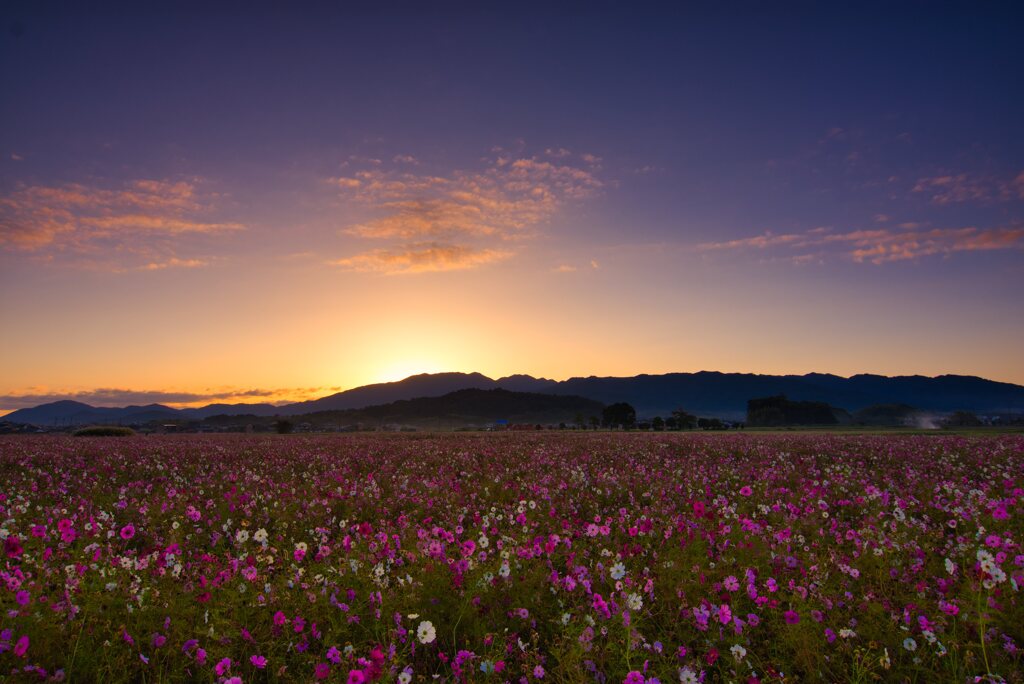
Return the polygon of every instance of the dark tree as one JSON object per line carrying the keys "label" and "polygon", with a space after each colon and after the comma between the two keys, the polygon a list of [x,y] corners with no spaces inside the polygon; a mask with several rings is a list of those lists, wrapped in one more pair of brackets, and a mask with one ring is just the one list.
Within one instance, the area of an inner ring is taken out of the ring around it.
{"label": "dark tree", "polygon": [[751,426],[815,425],[836,425],[839,421],[836,416],[836,410],[824,402],[802,401],[791,401],[784,395],[752,399],[748,401],[747,418],[747,424]]}
{"label": "dark tree", "polygon": [[631,429],[636,425],[636,411],[630,404],[623,402],[619,402],[608,406],[604,408],[602,418],[602,423],[605,427]]}
{"label": "dark tree", "polygon": [[655,416],[652,421],[652,427],[654,431],[664,431],[666,424],[665,420],[659,416]]}
{"label": "dark tree", "polygon": [[672,416],[676,423],[678,429],[687,430],[694,429],[699,426],[697,424],[698,420],[696,416],[687,412],[684,409],[680,408],[672,411]]}
{"label": "dark tree", "polygon": [[277,433],[282,434],[288,434],[292,432],[294,428],[294,424],[290,421],[285,419],[280,419],[276,421],[275,426]]}
{"label": "dark tree", "polygon": [[982,421],[973,412],[967,411],[956,411],[947,418],[944,422],[945,427],[977,427],[983,425]]}

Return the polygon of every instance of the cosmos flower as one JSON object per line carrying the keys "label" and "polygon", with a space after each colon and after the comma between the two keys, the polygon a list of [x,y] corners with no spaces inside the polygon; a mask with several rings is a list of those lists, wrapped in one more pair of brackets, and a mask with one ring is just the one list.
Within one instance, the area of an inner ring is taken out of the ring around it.
{"label": "cosmos flower", "polygon": [[417,629],[417,638],[421,644],[428,644],[434,642],[436,638],[436,630],[432,622],[428,621],[421,621]]}

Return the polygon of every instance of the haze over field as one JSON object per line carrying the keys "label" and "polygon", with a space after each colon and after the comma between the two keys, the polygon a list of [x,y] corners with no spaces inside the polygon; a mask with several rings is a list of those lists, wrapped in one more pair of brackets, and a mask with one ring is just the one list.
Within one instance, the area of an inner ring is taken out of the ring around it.
{"label": "haze over field", "polygon": [[552,379],[708,370],[769,374],[971,375],[1024,385],[1024,58],[1020,46],[1021,9],[1012,3],[873,3],[847,7],[705,3],[667,9],[610,2],[554,8],[544,3],[489,8],[457,3],[228,10],[15,2],[0,11],[0,414],[63,397],[99,406],[158,403],[180,408],[219,403],[289,403],[420,373],[477,371],[494,378],[520,373]]}

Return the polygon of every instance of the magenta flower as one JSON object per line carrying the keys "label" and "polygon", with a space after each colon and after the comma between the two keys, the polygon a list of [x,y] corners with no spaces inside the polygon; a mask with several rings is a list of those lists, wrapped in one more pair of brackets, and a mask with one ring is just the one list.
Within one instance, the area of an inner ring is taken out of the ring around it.
{"label": "magenta flower", "polygon": [[232,662],[230,658],[224,658],[215,665],[215,671],[218,676],[222,676],[231,668]]}
{"label": "magenta flower", "polygon": [[120,537],[124,540],[129,540],[134,537],[136,531],[133,525],[129,523],[121,528],[120,533]]}
{"label": "magenta flower", "polygon": [[347,681],[348,684],[362,684],[366,681],[366,677],[363,671],[358,669],[353,670],[349,671]]}
{"label": "magenta flower", "polygon": [[252,655],[249,660],[252,665],[258,669],[264,669],[267,663],[267,659],[261,655]]}
{"label": "magenta flower", "polygon": [[10,558],[16,558],[21,556],[23,552],[23,547],[18,536],[18,535],[13,534],[4,539],[4,546],[5,554]]}
{"label": "magenta flower", "polygon": [[623,681],[623,684],[644,684],[645,680],[643,673],[639,671],[633,670],[628,673]]}
{"label": "magenta flower", "polygon": [[726,604],[719,605],[718,616],[719,621],[723,624],[727,624],[731,621],[732,615],[730,607]]}
{"label": "magenta flower", "polygon": [[14,655],[18,657],[25,657],[30,643],[29,637],[27,635],[23,635],[17,641],[13,650]]}
{"label": "magenta flower", "polygon": [[30,600],[30,593],[25,590],[19,590],[16,595],[16,602],[21,606],[25,606],[29,604]]}
{"label": "magenta flower", "polygon": [[796,624],[800,622],[800,618],[799,614],[795,611],[791,610],[787,610],[784,615],[784,619],[787,624]]}
{"label": "magenta flower", "polygon": [[330,672],[330,664],[325,662],[317,664],[315,668],[314,674],[317,679],[325,679],[329,676]]}
{"label": "magenta flower", "polygon": [[742,496],[747,497],[751,496],[754,492],[750,486],[744,486],[738,491]]}

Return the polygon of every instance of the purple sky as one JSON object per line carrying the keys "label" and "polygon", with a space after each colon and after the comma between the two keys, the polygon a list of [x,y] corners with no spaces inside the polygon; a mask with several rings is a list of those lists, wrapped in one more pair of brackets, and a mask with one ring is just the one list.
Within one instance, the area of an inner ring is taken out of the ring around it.
{"label": "purple sky", "polygon": [[1024,384],[1024,60],[1022,11],[1012,3],[877,3],[835,8],[832,3],[687,3],[672,12],[634,3],[580,3],[569,9],[525,2],[491,10],[466,3],[336,4],[332,9],[111,5],[5,2],[0,30],[0,411],[68,395],[97,403],[291,400],[423,371],[523,372],[551,377],[693,371],[973,374]]}

